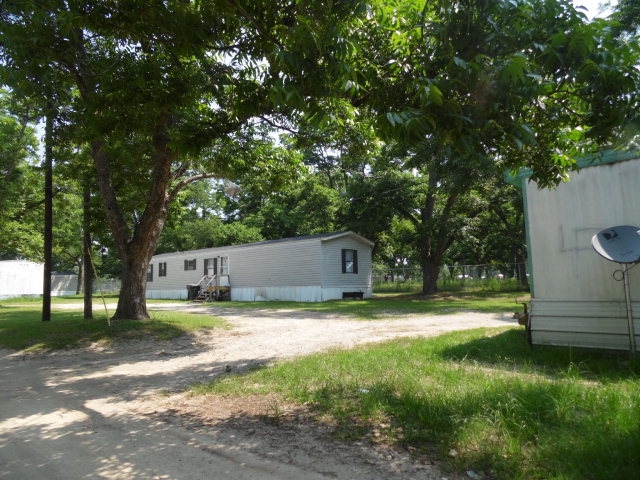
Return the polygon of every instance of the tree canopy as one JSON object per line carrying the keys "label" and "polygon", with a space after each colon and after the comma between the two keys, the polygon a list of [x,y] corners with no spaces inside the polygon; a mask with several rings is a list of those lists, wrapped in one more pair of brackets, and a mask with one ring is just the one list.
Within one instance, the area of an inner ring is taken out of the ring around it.
{"label": "tree canopy", "polygon": [[2,179],[0,183],[0,241],[2,247],[0,258],[5,259],[21,258],[42,259],[42,228],[40,227],[43,208],[43,198],[41,186],[43,173],[37,164],[37,141],[34,128],[29,125],[29,118],[12,113],[8,97],[4,92],[0,92],[0,175]]}
{"label": "tree canopy", "polygon": [[488,156],[505,168],[530,167],[534,179],[541,185],[556,185],[574,165],[577,155],[614,141],[636,117],[638,99],[637,42],[625,42],[616,37],[609,23],[603,21],[591,22],[567,0],[535,0],[480,2],[452,1],[381,1],[376,6],[374,19],[381,32],[373,39],[375,75],[372,79],[373,105],[378,113],[382,130],[396,137],[400,135],[413,144],[427,141],[439,150],[468,163]]}

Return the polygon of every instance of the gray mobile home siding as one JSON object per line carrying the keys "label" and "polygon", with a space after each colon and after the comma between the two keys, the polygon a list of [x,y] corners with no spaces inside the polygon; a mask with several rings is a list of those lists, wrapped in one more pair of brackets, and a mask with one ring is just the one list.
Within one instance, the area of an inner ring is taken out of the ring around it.
{"label": "gray mobile home siding", "polygon": [[[242,301],[268,300],[320,301],[341,298],[344,291],[361,291],[365,297],[371,297],[371,242],[350,232],[330,234],[235,246],[156,255],[152,259],[154,279],[147,283],[147,298],[164,298],[187,299],[186,285],[198,282],[204,273],[204,259],[223,256],[228,257],[231,300]],[[342,274],[342,248],[358,250],[358,274]],[[188,259],[196,259],[196,270],[184,271],[184,262]],[[158,276],[160,262],[167,262],[167,277]]]}
{"label": "gray mobile home siding", "polygon": [[[322,261],[323,269],[323,284],[326,288],[347,286],[353,287],[354,291],[361,289],[371,288],[372,278],[372,266],[371,249],[365,249],[362,244],[351,238],[345,237],[332,240],[327,240],[322,251],[323,257]],[[350,249],[358,251],[358,274],[342,273],[342,249]]]}
{"label": "gray mobile home siding", "polygon": [[231,299],[239,301],[270,300],[284,300],[321,301],[316,291],[320,281],[320,266],[319,241],[314,239],[285,242],[267,243],[236,247],[230,257],[230,269]]}

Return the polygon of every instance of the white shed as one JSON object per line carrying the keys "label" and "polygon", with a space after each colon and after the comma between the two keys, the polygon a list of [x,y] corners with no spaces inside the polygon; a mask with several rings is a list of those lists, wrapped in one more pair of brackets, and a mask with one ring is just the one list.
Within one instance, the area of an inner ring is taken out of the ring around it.
{"label": "white shed", "polygon": [[26,260],[7,260],[5,261],[0,261],[0,299],[3,299],[22,296],[42,295],[43,287],[44,265]]}
{"label": "white shed", "polygon": [[220,247],[156,255],[152,258],[147,277],[147,298],[189,299],[189,285],[199,285],[203,291],[209,286],[217,293],[228,294],[231,300],[240,301],[273,300],[284,300],[312,302],[343,298],[347,296],[370,297],[372,293],[372,252],[373,242],[353,232],[348,231],[260,242],[236,246]]}
{"label": "white shed", "polygon": [[[525,207],[531,293],[530,330],[532,343],[617,350],[629,350],[631,342],[628,325],[624,286],[621,275],[622,266],[605,259],[594,251],[591,242],[593,236],[606,228],[622,225],[640,226],[640,160],[639,156],[620,152],[605,152],[592,158],[579,161],[581,168],[572,174],[569,182],[563,183],[554,189],[539,189],[536,183],[521,175]],[[629,281],[636,336],[640,331],[640,268],[630,270]]]}

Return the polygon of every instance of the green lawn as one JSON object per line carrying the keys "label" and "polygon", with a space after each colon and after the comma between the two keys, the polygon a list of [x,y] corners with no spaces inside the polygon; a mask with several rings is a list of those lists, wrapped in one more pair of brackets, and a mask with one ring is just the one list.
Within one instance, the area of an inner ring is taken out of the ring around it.
{"label": "green lawn", "polygon": [[[0,347],[34,353],[42,351],[74,348],[96,342],[108,343],[118,340],[149,337],[161,340],[177,337],[197,329],[226,327],[224,320],[205,315],[198,315],[173,311],[156,311],[150,309],[151,320],[141,321],[108,321],[108,316],[100,299],[95,298],[93,303],[94,319],[84,320],[82,299],[78,297],[55,297],[52,301],[52,310],[51,321],[42,322],[41,305],[42,299],[32,298],[21,298],[0,301]],[[77,308],[62,308],[62,304],[77,304]],[[114,302],[116,298],[109,298],[108,302]]]}
{"label": "green lawn", "polygon": [[567,480],[640,478],[640,362],[620,355],[558,348],[528,347],[523,329],[513,327],[505,329],[484,329],[451,333],[432,339],[403,339],[378,345],[315,355],[257,370],[245,375],[229,376],[195,388],[194,394],[208,393],[230,395],[277,394],[282,402],[304,404],[336,426],[335,433],[346,440],[367,438],[374,442],[388,442],[409,450],[419,457],[437,455],[456,470],[481,472],[489,479],[558,479]]}
{"label": "green lawn", "polygon": [[423,314],[441,315],[464,311],[491,312],[500,313],[522,311],[522,306],[520,302],[529,300],[529,294],[521,292],[502,293],[486,292],[446,292],[427,297],[411,293],[376,293],[373,298],[361,300],[337,300],[324,302],[304,303],[278,301],[262,302],[228,302],[223,304],[226,308],[294,309],[301,311],[338,313],[360,319],[371,320],[387,318],[400,315]]}

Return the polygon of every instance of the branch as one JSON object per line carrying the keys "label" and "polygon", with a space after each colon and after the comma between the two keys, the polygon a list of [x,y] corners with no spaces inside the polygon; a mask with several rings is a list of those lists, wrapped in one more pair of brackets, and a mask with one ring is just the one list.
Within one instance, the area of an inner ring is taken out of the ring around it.
{"label": "branch", "polygon": [[91,144],[92,157],[95,163],[97,184],[102,198],[108,223],[120,254],[123,254],[129,239],[129,229],[123,213],[120,207],[112,181],[110,170],[110,162],[103,142],[99,140],[94,140]]}
{"label": "branch", "polygon": [[201,174],[192,176],[184,179],[177,183],[174,187],[169,193],[169,202],[173,201],[179,192],[188,185],[197,181],[205,179],[214,178],[220,178],[217,174],[210,173],[212,174]]}
{"label": "branch", "polygon": [[188,162],[186,162],[182,164],[172,172],[172,178],[176,179],[179,178],[186,173],[190,165]]}
{"label": "branch", "polygon": [[393,208],[404,217],[410,221],[415,227],[420,227],[420,221],[409,209],[405,208],[402,204],[398,203],[396,203],[396,204]]}
{"label": "branch", "polygon": [[264,116],[260,115],[257,116],[257,117],[274,128],[286,131],[294,135],[298,135],[299,131],[293,129],[293,128],[285,126],[278,124]]}

